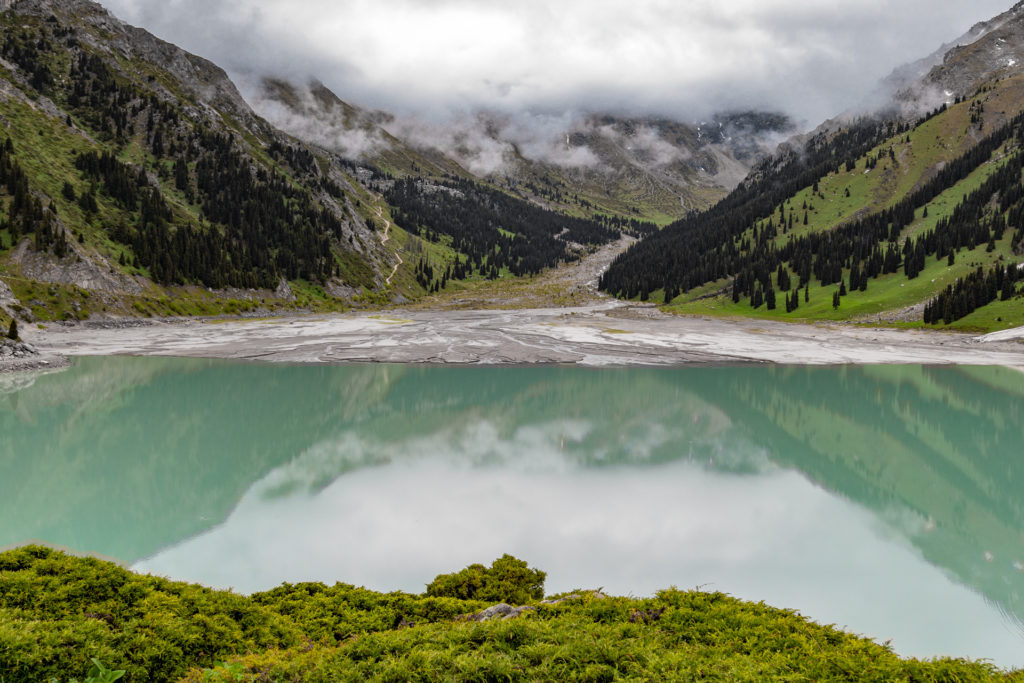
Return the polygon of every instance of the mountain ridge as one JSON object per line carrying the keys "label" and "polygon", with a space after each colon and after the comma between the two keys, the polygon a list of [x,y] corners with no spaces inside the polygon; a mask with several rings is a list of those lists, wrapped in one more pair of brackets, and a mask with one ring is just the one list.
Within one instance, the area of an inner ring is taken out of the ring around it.
{"label": "mountain ridge", "polygon": [[[394,184],[391,172],[344,158],[322,129],[304,138],[281,130],[254,111],[222,68],[121,21],[89,0],[16,0],[0,15],[4,28],[0,84],[0,121],[6,121],[14,142],[3,153],[6,170],[0,184],[0,271],[15,295],[0,317],[26,322],[81,319],[93,315],[184,315],[270,311],[281,308],[336,310],[351,305],[379,305],[418,298],[455,280],[490,279],[528,273],[574,258],[618,235],[618,226],[637,222],[576,210],[487,182],[472,192],[458,191],[459,211],[476,217],[471,240],[457,243],[446,224],[398,225],[382,194]],[[408,148],[378,125],[388,116],[351,107],[318,83],[303,94],[285,82],[264,82],[295,109],[321,110],[340,118],[339,130],[385,141],[385,162],[400,173],[424,171],[433,182],[480,181],[437,151]],[[552,233],[543,237],[517,218],[529,214]],[[579,242],[560,239],[568,230]]]}
{"label": "mountain ridge", "polygon": [[[389,255],[379,246],[364,217],[352,208],[367,195],[336,166],[294,168],[289,160],[273,160],[267,151],[293,149],[298,143],[278,132],[252,112],[224,71],[212,63],[124,23],[89,0],[22,0],[8,4],[4,45],[5,102],[12,108],[17,101],[28,108],[4,113],[10,130],[14,121],[23,121],[20,130],[38,129],[53,136],[44,146],[16,134],[11,152],[17,163],[49,162],[27,168],[28,190],[52,217],[59,237],[72,246],[76,262],[94,262],[123,281],[126,274],[133,283],[126,293],[138,294],[140,287],[160,299],[150,280],[172,283],[207,278],[206,286],[247,288],[256,284],[273,289],[274,271],[314,268],[331,279],[348,265],[353,284],[374,286]],[[269,250],[263,255],[245,254],[231,230],[251,230],[239,221],[241,208],[221,210],[214,195],[223,192],[204,177],[204,157],[215,173],[225,173],[224,156],[239,163],[234,181],[251,187],[250,197],[261,187],[304,205],[302,216],[281,216],[278,220],[307,231],[330,224],[336,235],[331,245],[321,236],[319,265],[288,261],[303,251],[312,258],[311,245],[301,246],[281,230],[266,226]],[[153,253],[139,261],[145,242],[154,239],[217,242],[228,260],[215,277],[210,264],[181,264],[181,253]],[[65,255],[58,252],[47,268],[29,273],[54,283],[87,289],[89,283],[75,279],[72,268],[55,268]],[[82,155],[102,153],[111,159],[85,173],[93,179],[85,186],[69,167],[83,164]],[[303,173],[319,183],[292,190],[274,179]],[[139,223],[140,194],[157,202],[159,216]],[[39,241],[27,247],[10,233],[10,247],[21,253],[31,249],[48,261]],[[328,251],[341,262],[328,263]],[[59,269],[64,276],[43,277]],[[8,217],[8,233],[15,217]],[[347,234],[350,248],[342,246]],[[46,123],[37,117],[45,111]]]}
{"label": "mountain ridge", "polygon": [[[663,117],[624,117],[592,112],[563,118],[529,114],[525,120],[484,111],[443,124],[429,123],[382,112],[369,112],[343,100],[317,81],[303,85],[265,76],[253,96],[257,108],[277,125],[303,140],[318,143],[357,162],[368,163],[397,176],[440,177],[448,174],[474,179],[535,203],[576,215],[598,212],[661,223],[707,206],[743,179],[753,162],[768,154],[776,142],[794,129],[792,122],[784,114],[751,111],[720,114],[707,123],[687,124]],[[541,129],[527,130],[529,123],[538,123]]]}

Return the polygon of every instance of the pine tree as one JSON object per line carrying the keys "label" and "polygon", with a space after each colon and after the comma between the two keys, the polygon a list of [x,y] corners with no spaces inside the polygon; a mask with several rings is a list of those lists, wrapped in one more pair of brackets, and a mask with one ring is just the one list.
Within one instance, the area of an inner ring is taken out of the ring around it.
{"label": "pine tree", "polygon": [[16,319],[12,319],[7,332],[7,338],[14,340],[19,340],[19,335],[18,328]]}

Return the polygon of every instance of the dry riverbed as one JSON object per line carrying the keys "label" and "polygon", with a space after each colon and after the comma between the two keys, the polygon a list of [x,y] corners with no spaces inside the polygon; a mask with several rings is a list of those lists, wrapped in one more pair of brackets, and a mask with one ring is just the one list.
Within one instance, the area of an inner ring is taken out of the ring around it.
{"label": "dry riverbed", "polygon": [[640,308],[607,301],[576,308],[493,310],[393,310],[388,312],[292,317],[255,320],[158,322],[150,325],[107,329],[88,324],[34,331],[30,341],[45,355],[157,355],[309,363],[388,362],[412,363],[485,364],[554,363],[600,366],[615,365],[676,365],[694,363],[764,362],[793,364],[898,363],[997,365],[1024,367],[1024,330],[1015,336],[1005,332],[985,337],[940,332],[879,329],[837,325],[809,325],[667,316],[649,308]]}
{"label": "dry riverbed", "polygon": [[609,299],[596,291],[597,278],[613,257],[629,244],[628,239],[605,247],[580,261],[527,280],[499,281],[432,297],[409,308],[375,312],[240,320],[108,321],[26,330],[24,336],[41,354],[31,361],[37,367],[53,367],[66,357],[80,355],[155,355],[307,363],[383,362],[457,364],[573,364],[599,366],[753,362],[796,364],[896,363],[1002,365],[1024,368],[1024,328],[980,336],[944,332],[883,329],[833,324],[813,325],[664,315],[652,306],[637,306]]}

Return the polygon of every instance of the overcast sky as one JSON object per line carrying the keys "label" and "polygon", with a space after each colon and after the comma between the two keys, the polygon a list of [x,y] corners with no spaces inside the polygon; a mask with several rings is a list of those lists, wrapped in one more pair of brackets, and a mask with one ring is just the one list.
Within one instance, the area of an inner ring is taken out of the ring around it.
{"label": "overcast sky", "polygon": [[781,110],[812,126],[860,102],[873,86],[896,66],[924,56],[967,31],[974,24],[1008,9],[1013,0],[642,0],[200,0],[101,0],[115,15],[220,64],[234,76],[265,73],[304,79],[316,77],[350,102],[427,116],[485,108],[507,112],[564,110],[667,115],[691,121],[723,108],[760,107]]}

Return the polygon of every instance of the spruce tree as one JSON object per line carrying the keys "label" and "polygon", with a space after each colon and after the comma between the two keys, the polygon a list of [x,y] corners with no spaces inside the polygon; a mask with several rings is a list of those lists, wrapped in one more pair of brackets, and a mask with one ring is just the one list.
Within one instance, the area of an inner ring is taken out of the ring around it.
{"label": "spruce tree", "polygon": [[12,319],[7,332],[7,338],[14,340],[19,340],[19,335],[18,328],[16,319]]}

